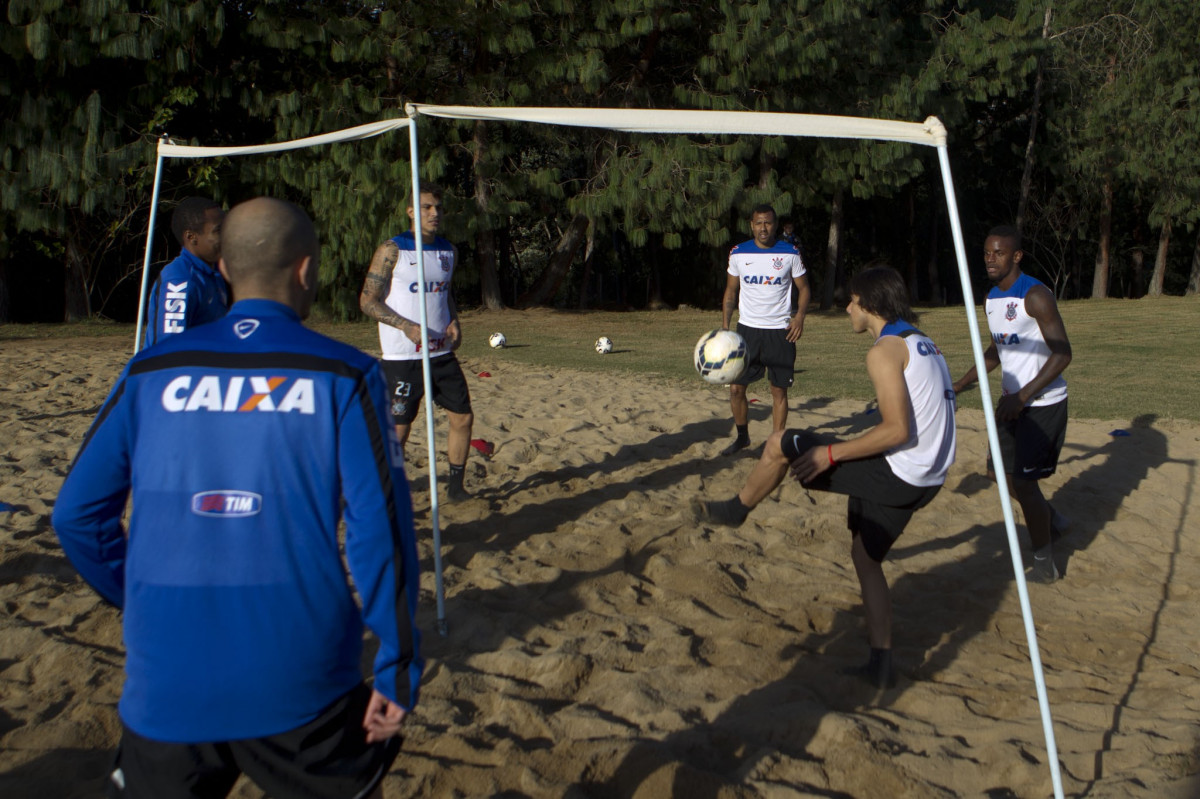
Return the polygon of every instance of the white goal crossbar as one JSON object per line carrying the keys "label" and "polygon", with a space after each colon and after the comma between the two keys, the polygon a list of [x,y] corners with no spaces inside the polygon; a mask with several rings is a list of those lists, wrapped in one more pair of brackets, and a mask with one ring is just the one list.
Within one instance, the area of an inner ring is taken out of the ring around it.
{"label": "white goal crossbar", "polygon": [[[635,109],[449,106],[411,103],[406,106],[407,119],[386,120],[323,135],[281,143],[236,147],[199,147],[175,145],[164,138],[159,144],[140,296],[135,351],[139,345],[144,316],[152,234],[155,224],[163,157],[198,158],[269,153],[361,139],[404,127],[409,128],[414,208],[419,208],[419,149],[416,120],[420,116],[466,120],[485,120],[587,127],[637,133],[715,134],[837,138],[897,142],[936,147],[952,232],[964,304],[993,463],[1003,464],[998,438],[962,232],[948,156],[946,128],[935,116],[920,123],[837,116],[760,112]],[[1060,768],[1044,675],[1004,468],[996,468],[996,479],[1032,666],[1055,798],[1063,798]],[[420,301],[431,504],[439,630],[445,634],[445,622],[432,405],[424,296]],[[422,237],[419,224],[414,226],[420,291],[424,294]]]}

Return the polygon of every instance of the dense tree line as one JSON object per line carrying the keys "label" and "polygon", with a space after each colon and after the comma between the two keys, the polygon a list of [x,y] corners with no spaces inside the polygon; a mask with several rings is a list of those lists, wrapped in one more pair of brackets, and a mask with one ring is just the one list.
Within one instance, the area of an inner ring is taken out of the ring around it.
{"label": "dense tree line", "polygon": [[[1192,0],[537,0],[430,0],[414,3],[63,0],[9,0],[0,34],[0,227],[0,321],[105,316],[129,321],[135,311],[157,137],[208,145],[278,142],[404,114],[405,103],[719,109],[870,116],[917,121],[936,114],[950,131],[951,160],[970,252],[992,224],[1017,221],[1025,232],[1033,269],[1063,297],[1196,294],[1200,284],[1200,6]],[[958,300],[957,277],[935,152],[902,144],[741,136],[656,136],[585,129],[419,118],[424,177],[450,189],[448,231],[465,255],[457,296],[492,308],[541,304],[578,307],[716,306],[727,247],[747,235],[745,219],[753,204],[770,201],[799,231],[817,297],[828,308],[857,266],[882,257],[902,269],[923,302]],[[410,177],[405,133],[278,155],[167,163],[154,254],[157,264],[176,254],[165,220],[175,199],[204,193],[228,204],[262,192],[295,200],[310,210],[323,232],[323,304],[339,317],[354,316],[365,266],[377,243],[401,230]]]}

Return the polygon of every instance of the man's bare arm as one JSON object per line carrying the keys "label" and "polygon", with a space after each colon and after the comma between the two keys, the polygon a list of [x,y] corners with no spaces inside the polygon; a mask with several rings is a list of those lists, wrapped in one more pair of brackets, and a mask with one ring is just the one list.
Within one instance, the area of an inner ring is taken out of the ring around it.
{"label": "man's bare arm", "polygon": [[360,296],[360,309],[369,317],[380,323],[400,329],[413,342],[420,342],[420,327],[418,323],[401,316],[388,306],[385,301],[389,291],[393,272],[399,253],[399,247],[392,241],[388,241],[378,247],[372,258]]}
{"label": "man's bare arm", "polygon": [[738,276],[733,275],[727,275],[727,285],[723,296],[722,311],[722,329],[729,329],[731,324],[733,315],[738,307],[738,297],[740,285]]}

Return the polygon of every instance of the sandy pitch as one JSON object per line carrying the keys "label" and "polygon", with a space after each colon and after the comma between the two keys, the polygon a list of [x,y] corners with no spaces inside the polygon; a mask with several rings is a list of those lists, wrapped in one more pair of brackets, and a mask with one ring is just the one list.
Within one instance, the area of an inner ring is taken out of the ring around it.
{"label": "sandy pitch", "polygon": [[[478,436],[496,445],[490,462],[472,451],[467,484],[480,498],[442,509],[448,637],[436,633],[423,416],[408,447],[423,555],[427,676],[401,757],[386,783],[387,796],[669,797],[1038,797],[1053,791],[1017,595],[996,492],[982,475],[986,442],[976,391],[964,397],[958,462],[937,501],[919,513],[884,568],[893,590],[899,686],[879,696],[836,672],[865,658],[866,642],[844,523],[844,500],[784,484],[737,530],[696,528],[686,508],[693,496],[729,497],[753,464],[753,457],[715,458],[730,430],[726,398],[719,390],[666,388],[622,377],[543,372],[513,365],[501,353],[464,366],[472,375]],[[1184,423],[1128,419],[1072,422],[1060,471],[1045,487],[1075,526],[1058,550],[1065,581],[1030,588],[1067,796],[1191,798],[1200,794],[1200,594],[1199,426]],[[0,795],[8,797],[94,797],[115,743],[123,656],[118,613],[102,604],[64,559],[48,522],[55,495],[77,446],[128,353],[124,339],[5,342],[0,348],[0,501],[15,507],[0,518]],[[847,433],[871,422],[863,403],[807,398],[794,390],[791,422]],[[757,447],[769,429],[769,401],[752,406],[751,434]],[[261,795],[243,782],[235,796]]]}

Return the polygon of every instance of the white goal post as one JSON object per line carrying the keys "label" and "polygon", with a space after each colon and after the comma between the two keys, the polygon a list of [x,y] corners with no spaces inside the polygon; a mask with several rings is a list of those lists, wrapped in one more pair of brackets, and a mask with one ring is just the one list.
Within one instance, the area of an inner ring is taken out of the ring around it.
{"label": "white goal post", "polygon": [[[438,118],[518,122],[600,128],[637,133],[684,134],[724,134],[855,139],[900,142],[936,148],[953,239],[992,460],[1003,464],[990,392],[947,147],[947,130],[935,116],[920,123],[838,116],[761,112],[635,109],[448,106],[412,103],[405,106],[408,119],[383,121],[293,142],[236,148],[183,147],[162,139],[159,144],[139,307],[137,337],[143,325],[152,233],[154,226],[163,157],[197,158],[272,152],[364,138],[402,127],[409,127],[414,208],[419,208],[419,147],[416,120],[421,115]],[[1003,468],[996,468],[996,480],[1029,648],[1055,798],[1063,798],[1061,773],[1043,671],[1006,476]],[[431,510],[433,528],[439,630],[445,631],[434,442],[426,324],[423,297],[421,319],[429,449]],[[421,292],[423,296],[423,244],[419,225],[414,225]]]}

